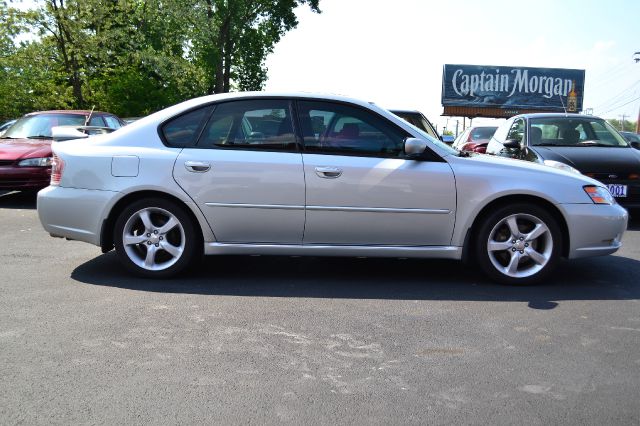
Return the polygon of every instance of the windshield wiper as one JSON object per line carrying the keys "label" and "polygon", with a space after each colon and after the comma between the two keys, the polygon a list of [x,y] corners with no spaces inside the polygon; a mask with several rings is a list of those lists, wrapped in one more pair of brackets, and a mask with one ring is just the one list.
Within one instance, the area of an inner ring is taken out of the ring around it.
{"label": "windshield wiper", "polygon": [[620,146],[618,145],[604,144],[599,142],[596,140],[584,140],[586,141],[578,142],[577,146],[590,146],[607,147],[611,147]]}
{"label": "windshield wiper", "polygon": [[51,136],[43,135],[34,135],[30,136],[27,136],[28,139],[51,139]]}

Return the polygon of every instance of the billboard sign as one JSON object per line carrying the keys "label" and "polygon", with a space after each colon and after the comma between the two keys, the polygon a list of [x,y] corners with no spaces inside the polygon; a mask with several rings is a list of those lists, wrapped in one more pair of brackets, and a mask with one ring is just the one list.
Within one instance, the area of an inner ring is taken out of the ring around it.
{"label": "billboard sign", "polygon": [[562,112],[580,112],[582,109],[585,71],[576,69],[540,68],[476,65],[456,65],[446,64],[443,69],[442,106],[457,106],[479,108],[485,107],[489,108],[522,109]]}

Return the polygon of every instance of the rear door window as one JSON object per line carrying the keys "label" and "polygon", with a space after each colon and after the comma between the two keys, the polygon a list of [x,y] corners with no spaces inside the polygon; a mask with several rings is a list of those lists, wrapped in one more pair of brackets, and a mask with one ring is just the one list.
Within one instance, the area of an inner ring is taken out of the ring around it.
{"label": "rear door window", "polygon": [[270,100],[246,100],[227,102],[217,105],[198,142],[198,147],[211,148],[264,150],[287,151],[297,151],[297,145],[290,108],[289,100],[276,99]]}
{"label": "rear door window", "polygon": [[166,144],[173,147],[184,147],[194,145],[200,132],[211,112],[212,108],[210,105],[196,110],[189,111],[171,119],[161,126],[161,134]]}

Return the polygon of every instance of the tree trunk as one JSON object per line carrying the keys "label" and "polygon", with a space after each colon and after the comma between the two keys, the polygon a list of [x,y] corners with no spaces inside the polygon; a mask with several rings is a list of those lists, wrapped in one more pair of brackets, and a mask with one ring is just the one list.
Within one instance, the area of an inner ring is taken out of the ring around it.
{"label": "tree trunk", "polygon": [[227,50],[231,46],[230,35],[230,30],[231,20],[230,16],[227,16],[221,26],[219,32],[217,43],[219,51],[218,50],[218,55],[215,59],[216,63],[215,76],[216,82],[215,89],[215,93],[225,93],[229,91],[229,77],[231,58],[231,52]]}

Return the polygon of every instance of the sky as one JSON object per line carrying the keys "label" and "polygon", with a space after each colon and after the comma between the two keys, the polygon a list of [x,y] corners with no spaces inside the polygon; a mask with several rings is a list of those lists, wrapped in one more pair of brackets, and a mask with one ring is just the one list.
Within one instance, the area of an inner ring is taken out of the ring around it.
{"label": "sky", "polygon": [[[634,62],[634,52],[640,52],[640,0],[581,1],[569,0],[476,0],[423,1],[415,0],[320,0],[321,14],[314,14],[306,5],[297,9],[298,27],[285,35],[267,59],[268,77],[265,89],[269,91],[298,91],[334,93],[367,100],[387,108],[417,109],[423,112],[440,130],[447,125],[453,130],[457,119],[462,129],[462,119],[442,117],[441,94],[443,64],[468,64],[585,69],[584,108],[592,108],[594,115],[609,118],[637,120],[640,107],[640,63]],[[477,118],[473,124],[482,124],[491,120]]]}

